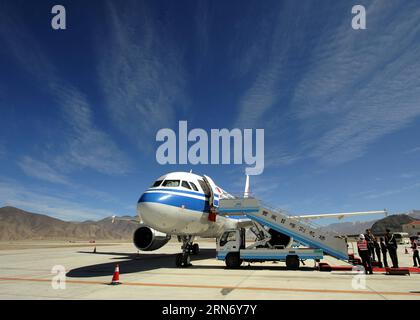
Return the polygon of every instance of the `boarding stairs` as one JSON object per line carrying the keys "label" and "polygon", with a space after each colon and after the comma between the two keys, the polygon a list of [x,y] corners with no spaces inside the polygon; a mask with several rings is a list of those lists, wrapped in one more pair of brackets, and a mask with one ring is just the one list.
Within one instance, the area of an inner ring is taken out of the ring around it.
{"label": "boarding stairs", "polygon": [[251,197],[243,197],[245,198],[224,199],[220,199],[218,208],[218,214],[226,216],[238,216],[244,215],[256,223],[273,229],[279,232],[287,235],[291,237],[300,244],[311,248],[322,249],[324,253],[332,256],[338,259],[345,260],[349,260],[347,243],[345,238],[333,233],[327,231],[321,230],[308,222],[289,215],[282,211],[270,208],[255,198]]}

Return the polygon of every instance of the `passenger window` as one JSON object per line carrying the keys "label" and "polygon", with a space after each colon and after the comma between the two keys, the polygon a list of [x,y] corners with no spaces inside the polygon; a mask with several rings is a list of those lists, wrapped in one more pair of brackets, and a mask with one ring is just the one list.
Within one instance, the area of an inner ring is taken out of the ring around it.
{"label": "passenger window", "polygon": [[194,189],[195,191],[199,191],[197,187],[193,182],[189,182],[193,190]]}
{"label": "passenger window", "polygon": [[167,187],[179,187],[180,183],[180,180],[166,180],[164,181],[162,186]]}
{"label": "passenger window", "polygon": [[211,194],[210,190],[207,185],[203,180],[198,180],[199,183],[206,196],[210,196]]}
{"label": "passenger window", "polygon": [[153,185],[152,186],[152,187],[156,187],[160,186],[163,180],[159,180],[155,181]]}
{"label": "passenger window", "polygon": [[189,189],[191,189],[191,188],[188,183],[187,181],[182,181],[182,185],[181,183],[182,187]]}

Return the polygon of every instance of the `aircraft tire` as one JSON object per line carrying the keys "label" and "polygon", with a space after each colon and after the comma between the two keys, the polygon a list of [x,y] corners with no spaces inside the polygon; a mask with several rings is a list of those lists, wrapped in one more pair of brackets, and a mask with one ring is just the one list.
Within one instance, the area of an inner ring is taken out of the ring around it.
{"label": "aircraft tire", "polygon": [[288,270],[298,270],[299,268],[300,262],[298,256],[292,255],[288,255],[286,258],[286,266]]}
{"label": "aircraft tire", "polygon": [[184,254],[180,253],[176,255],[176,267],[181,268],[183,265],[183,255]]}
{"label": "aircraft tire", "polygon": [[184,267],[184,268],[192,266],[191,262],[190,261],[190,257],[189,255],[185,255],[183,258],[183,263],[182,267]]}
{"label": "aircraft tire", "polygon": [[200,251],[199,244],[195,243],[196,244],[193,244],[192,250],[192,254],[194,255],[198,255]]}
{"label": "aircraft tire", "polygon": [[239,253],[235,252],[235,253],[230,252],[232,253],[228,253],[225,259],[225,263],[228,269],[232,269],[239,268],[242,263],[242,261],[240,258]]}

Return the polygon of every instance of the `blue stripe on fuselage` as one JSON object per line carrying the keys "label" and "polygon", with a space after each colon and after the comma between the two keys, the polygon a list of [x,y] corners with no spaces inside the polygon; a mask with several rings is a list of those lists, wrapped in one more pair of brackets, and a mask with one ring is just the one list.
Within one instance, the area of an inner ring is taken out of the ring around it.
{"label": "blue stripe on fuselage", "polygon": [[186,196],[172,194],[161,192],[154,192],[152,193],[144,193],[139,200],[138,203],[143,202],[145,203],[148,202],[164,204],[180,208],[183,204],[185,207],[185,209],[203,212],[209,212],[209,204],[208,200],[204,200],[193,198]]}
{"label": "blue stripe on fuselage", "polygon": [[246,220],[244,219],[251,221],[253,221],[246,215],[237,215],[233,216],[225,215],[225,217],[229,219],[240,220]]}
{"label": "blue stripe on fuselage", "polygon": [[[201,192],[189,191],[179,188],[151,188],[147,190],[146,191],[146,192],[151,191],[170,191],[182,193],[192,195],[207,197],[204,193]],[[218,194],[214,194],[214,198],[217,199],[219,199],[220,195]]]}

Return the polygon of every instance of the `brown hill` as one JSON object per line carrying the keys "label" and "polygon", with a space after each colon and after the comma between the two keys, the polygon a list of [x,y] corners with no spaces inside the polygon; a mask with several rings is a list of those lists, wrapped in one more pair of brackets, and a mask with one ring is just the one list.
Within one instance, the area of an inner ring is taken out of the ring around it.
{"label": "brown hill", "polygon": [[384,234],[386,229],[389,228],[393,232],[402,232],[402,225],[418,219],[420,211],[416,211],[412,211],[418,215],[411,213],[410,215],[402,214],[397,214],[391,215],[381,219],[363,222],[342,222],[330,224],[324,227],[321,227],[322,230],[332,230],[340,234],[344,234],[351,235],[357,234],[364,233],[366,229],[372,229],[373,234]]}
{"label": "brown hill", "polygon": [[391,215],[380,220],[379,220],[373,224],[372,229],[373,234],[381,234],[385,233],[387,228],[392,232],[401,232],[402,230],[402,225],[416,220],[416,219],[412,217],[405,214],[401,214],[397,215]]}
{"label": "brown hill", "polygon": [[69,222],[54,218],[45,215],[27,212],[13,207],[4,207],[0,209],[0,241],[17,240],[44,240],[42,239],[66,240],[130,240],[139,223],[125,219],[136,219],[133,217],[116,218],[113,224],[110,217],[97,221],[73,222]]}
{"label": "brown hill", "polygon": [[344,235],[351,235],[363,233],[366,231],[364,230],[371,228],[372,226],[377,220],[373,220],[369,221],[343,222],[333,223],[319,229],[326,231],[333,231],[339,234]]}

